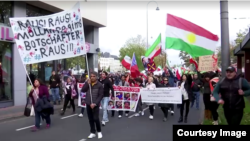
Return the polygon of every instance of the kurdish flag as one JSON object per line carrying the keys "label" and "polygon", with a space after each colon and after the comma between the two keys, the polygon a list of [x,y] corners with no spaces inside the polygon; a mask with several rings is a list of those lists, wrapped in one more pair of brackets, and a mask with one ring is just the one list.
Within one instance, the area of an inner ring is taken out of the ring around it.
{"label": "kurdish flag", "polygon": [[151,59],[151,60],[155,59],[153,58],[161,54],[161,33],[153,44],[146,52],[145,56]]}
{"label": "kurdish flag", "polygon": [[165,46],[166,49],[172,49],[184,51],[188,53],[193,57],[196,57],[208,55],[212,55],[214,52],[216,48],[217,41],[219,40],[218,36],[213,34],[205,29],[197,25],[179,17],[169,14],[167,14],[166,33],[165,32],[166,37]]}

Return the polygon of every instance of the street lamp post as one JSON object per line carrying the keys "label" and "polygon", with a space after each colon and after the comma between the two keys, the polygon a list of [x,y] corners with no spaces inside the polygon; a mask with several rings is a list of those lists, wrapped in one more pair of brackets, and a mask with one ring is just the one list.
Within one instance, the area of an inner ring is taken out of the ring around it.
{"label": "street lamp post", "polygon": [[149,3],[153,2],[156,3],[157,7],[156,8],[157,11],[160,10],[158,6],[158,3],[155,1],[149,1],[147,5],[146,18],[146,22],[147,26],[146,24],[147,30],[147,50],[148,48],[148,7]]}

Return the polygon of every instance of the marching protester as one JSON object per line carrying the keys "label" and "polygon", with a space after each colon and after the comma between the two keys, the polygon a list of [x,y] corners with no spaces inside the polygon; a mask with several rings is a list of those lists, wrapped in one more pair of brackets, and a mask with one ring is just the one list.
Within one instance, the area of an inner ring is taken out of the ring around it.
{"label": "marching protester", "polygon": [[[79,82],[77,83],[85,83],[86,81],[87,78],[88,80],[88,75],[87,74],[83,74],[81,77]],[[82,118],[84,114],[85,108],[83,107],[81,107],[81,113],[77,116],[81,118]],[[79,93],[78,95],[80,95]],[[77,91],[78,93],[78,90]]]}
{"label": "marching protester", "polygon": [[[126,76],[124,75],[121,76],[121,81],[119,82],[119,86],[129,87],[130,86],[128,82],[126,80]],[[123,111],[118,111],[118,118],[121,118],[123,115]]]}
{"label": "marching protester", "polygon": [[53,108],[53,107],[50,103],[49,98],[49,94],[47,86],[39,79],[35,79],[34,84],[34,88],[30,91],[29,96],[30,97],[32,101],[32,105],[34,106],[35,116],[35,125],[32,130],[34,132],[40,129],[40,126],[41,118],[44,119],[45,119],[47,126],[46,124],[46,128],[49,128],[51,124],[51,120],[50,115],[54,113]]}
{"label": "marching protester", "polygon": [[[144,113],[144,112],[142,108],[142,102],[141,97],[140,95],[138,102],[136,110],[137,113],[134,115],[137,116],[135,117],[140,116],[140,113],[143,117]],[[143,83],[141,78],[136,78],[135,81],[137,85],[137,87],[143,88],[145,86],[141,83]]]}
{"label": "marching protester", "polygon": [[[156,85],[152,82],[154,81],[153,77],[149,76],[148,77],[148,81],[146,85],[146,88],[149,89],[155,89],[156,87]],[[147,104],[149,107],[150,116],[149,117],[150,120],[153,120],[154,116],[153,118],[154,112],[154,104],[152,103],[147,103]]]}
{"label": "marching protester", "polygon": [[212,118],[212,114],[210,108],[211,110],[210,104],[211,106],[210,96],[212,92],[211,93],[210,84],[210,80],[211,74],[212,73],[208,72],[204,74],[203,87],[204,88],[203,93],[203,102],[205,106],[205,119],[210,119]]}
{"label": "marching protester", "polygon": [[74,100],[77,96],[77,85],[73,82],[71,81],[74,81],[72,77],[68,77],[67,80],[67,82],[64,82],[64,86],[65,98],[64,102],[63,111],[62,110],[61,115],[64,115],[66,109],[69,102],[73,109],[73,113],[75,113],[75,105]]}
{"label": "marching protester", "polygon": [[108,104],[110,97],[110,91],[111,89],[111,93],[114,98],[114,91],[113,86],[111,82],[107,76],[108,76],[108,73],[105,71],[103,71],[102,74],[102,81],[99,81],[102,83],[103,87],[103,98],[101,104],[103,109],[101,110],[103,110],[103,114],[102,125],[105,126],[107,122],[109,122],[108,116],[108,112],[107,110]]}
{"label": "marching protester", "polygon": [[57,75],[56,75],[55,71],[52,71],[52,75],[50,76],[49,83],[49,88],[51,91],[53,99],[54,104],[56,104],[57,101],[59,105],[60,105],[61,100],[59,92],[60,82],[60,77]]}
{"label": "marching protester", "polygon": [[82,88],[81,92],[87,93],[86,94],[86,108],[88,116],[90,127],[90,135],[87,137],[90,139],[96,137],[96,130],[99,139],[103,137],[102,133],[101,132],[101,124],[99,118],[99,106],[101,101],[103,97],[103,89],[104,89],[101,83],[97,81],[98,73],[96,72],[91,72],[90,77],[87,81]]}
{"label": "marching protester", "polygon": [[[168,111],[170,107],[170,104],[165,104],[161,103],[160,102],[159,107],[161,107],[161,109],[164,115],[163,121],[166,122],[168,117]],[[173,86],[169,84],[169,82],[168,78],[164,77],[166,78],[163,78],[163,82],[162,87],[168,87],[166,88],[172,87],[173,87]]]}
{"label": "marching protester", "polygon": [[192,83],[192,79],[191,75],[183,74],[181,78],[181,82],[179,84],[179,88],[181,89],[182,99],[182,104],[180,106],[180,117],[178,121],[179,123],[182,122],[183,122],[183,118],[184,106],[185,108],[185,113],[184,122],[187,123],[188,114],[189,114],[190,101],[192,101],[193,97],[193,95],[191,87]]}
{"label": "marching protester", "polygon": [[242,78],[240,75],[236,75],[236,70],[235,68],[230,66],[226,70],[226,77],[224,78],[219,82],[218,82],[213,91],[213,95],[212,100],[216,100],[219,104],[223,104],[224,114],[227,121],[228,125],[240,125],[242,119],[245,106],[244,96],[250,96],[250,86],[246,79]]}
{"label": "marching protester", "polygon": [[195,102],[196,106],[196,109],[199,109],[200,95],[200,88],[202,87],[202,83],[201,79],[200,72],[197,71],[197,73],[193,75],[193,81],[192,90],[194,97],[194,98],[191,104],[191,108],[193,108]]}

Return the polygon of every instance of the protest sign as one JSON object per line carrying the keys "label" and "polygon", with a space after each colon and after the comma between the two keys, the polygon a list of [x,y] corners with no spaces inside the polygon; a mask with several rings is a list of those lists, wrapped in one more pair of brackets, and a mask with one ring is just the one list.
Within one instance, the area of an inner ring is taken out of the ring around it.
{"label": "protest sign", "polygon": [[17,47],[22,60],[23,64],[31,64],[35,63],[48,61],[74,57],[86,54],[85,41],[82,18],[80,11],[80,4],[78,1],[75,6],[70,10],[46,16],[31,17],[15,18],[10,18],[10,21]]}
{"label": "protest sign", "polygon": [[166,103],[181,104],[182,102],[182,96],[181,91],[180,89],[175,87],[176,88],[163,88],[149,89],[145,88],[141,89],[140,93],[141,93],[142,102],[149,103]]}
{"label": "protest sign", "polygon": [[115,95],[114,99],[110,99],[108,105],[108,110],[112,110],[127,111],[133,111],[133,113],[136,109],[140,95],[140,88],[138,87],[127,87],[117,86],[113,86]]}
{"label": "protest sign", "polygon": [[208,55],[206,56],[200,56],[199,59],[199,67],[198,65],[199,71],[215,71],[217,68],[217,57],[214,55]]}

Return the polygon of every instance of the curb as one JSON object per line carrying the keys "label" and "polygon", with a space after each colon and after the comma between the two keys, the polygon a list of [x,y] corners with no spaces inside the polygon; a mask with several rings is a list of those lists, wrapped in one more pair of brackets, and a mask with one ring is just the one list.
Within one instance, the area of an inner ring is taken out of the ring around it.
{"label": "curb", "polygon": [[[0,117],[0,123],[5,121],[14,120],[12,119],[17,119],[22,118],[27,116],[24,116],[23,112],[18,112],[20,113],[13,114],[9,114],[5,116]],[[63,107],[55,107],[54,110],[57,111],[61,109]]]}

